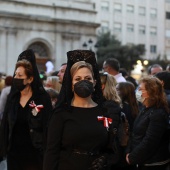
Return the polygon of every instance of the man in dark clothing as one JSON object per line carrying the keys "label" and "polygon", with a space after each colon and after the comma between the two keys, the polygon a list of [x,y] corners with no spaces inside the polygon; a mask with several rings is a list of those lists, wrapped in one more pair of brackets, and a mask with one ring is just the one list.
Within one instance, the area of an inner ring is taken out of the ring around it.
{"label": "man in dark clothing", "polygon": [[160,72],[156,74],[155,73],[155,77],[156,77],[162,81],[160,82],[162,82],[165,93],[166,94],[169,107],[170,109],[170,80],[169,82],[170,78],[170,72],[166,71],[161,71],[163,72]]}

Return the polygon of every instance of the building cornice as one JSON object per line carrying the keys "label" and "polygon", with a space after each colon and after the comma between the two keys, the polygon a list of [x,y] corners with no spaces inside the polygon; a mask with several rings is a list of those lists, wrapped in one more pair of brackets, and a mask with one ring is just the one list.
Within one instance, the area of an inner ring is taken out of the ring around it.
{"label": "building cornice", "polygon": [[96,28],[100,26],[100,25],[101,24],[92,22],[84,21],[74,20],[54,18],[46,16],[38,15],[28,15],[20,13],[15,13],[17,12],[13,13],[13,12],[0,11],[0,17],[15,19],[25,20],[32,21],[49,22],[53,23],[68,24],[80,25],[93,27]]}
{"label": "building cornice", "polygon": [[[74,4],[74,2],[68,3],[68,2],[64,4],[63,2],[65,1],[61,1],[57,0],[54,4],[54,2],[50,4],[48,3],[44,3],[43,5],[43,2],[39,1],[30,2],[26,1],[25,2],[21,1],[13,0],[0,0],[0,2],[5,2],[5,3],[10,5],[10,4],[12,5],[17,4],[15,5],[29,6],[44,7],[51,8],[55,9],[53,8],[60,9],[58,8],[68,10],[72,9],[70,10],[75,10],[85,12],[97,14],[97,12],[94,8],[94,3],[88,3],[90,4],[86,9],[84,5],[85,4],[87,5],[85,2],[83,5],[83,2],[77,2],[80,4],[81,3],[82,6],[75,7]],[[58,3],[58,2],[62,2],[63,3]]]}

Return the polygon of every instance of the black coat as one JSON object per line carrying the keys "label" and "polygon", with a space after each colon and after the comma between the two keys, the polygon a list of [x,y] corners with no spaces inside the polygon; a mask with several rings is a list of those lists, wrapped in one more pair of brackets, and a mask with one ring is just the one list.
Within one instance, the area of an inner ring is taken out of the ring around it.
{"label": "black coat", "polygon": [[[30,101],[34,101],[36,105],[41,105],[45,106],[38,112],[37,116],[33,116],[31,107],[30,106],[28,111],[29,113],[28,121],[30,135],[33,146],[41,152],[45,149],[46,137],[46,130],[49,117],[52,111],[52,108],[50,96],[47,94],[45,90],[42,90],[35,94],[31,97]],[[20,97],[20,93],[18,92],[14,94],[13,93],[13,97],[9,96],[6,105],[5,110],[0,129],[0,156],[6,156],[11,147],[12,138],[11,140],[11,138],[17,117],[17,111],[19,103]]]}
{"label": "black coat", "polygon": [[167,126],[168,122],[168,115],[163,109],[151,108],[146,108],[139,114],[134,123],[134,126],[132,135],[129,146],[128,147],[127,153],[131,153],[129,155],[129,160],[131,164],[140,164],[138,165],[149,164],[164,161],[170,158],[170,155],[168,151],[168,141],[169,143],[168,136]]}

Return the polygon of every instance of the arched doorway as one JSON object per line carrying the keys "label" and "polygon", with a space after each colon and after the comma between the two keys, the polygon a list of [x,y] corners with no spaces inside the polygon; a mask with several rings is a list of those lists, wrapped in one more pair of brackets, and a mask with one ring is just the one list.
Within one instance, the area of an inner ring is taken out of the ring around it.
{"label": "arched doorway", "polygon": [[42,71],[46,71],[45,63],[49,60],[50,60],[50,52],[47,46],[42,42],[36,41],[38,42],[35,42],[29,45],[28,48],[28,49],[32,49],[34,51],[36,58],[37,66],[40,72]]}

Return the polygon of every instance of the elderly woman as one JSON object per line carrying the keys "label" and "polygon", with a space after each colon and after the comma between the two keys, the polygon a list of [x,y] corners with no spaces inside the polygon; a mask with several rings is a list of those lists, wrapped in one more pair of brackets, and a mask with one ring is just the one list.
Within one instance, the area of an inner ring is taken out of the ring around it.
{"label": "elderly woman", "polygon": [[127,151],[126,159],[129,164],[137,164],[137,169],[142,170],[165,170],[170,160],[170,155],[168,151],[168,146],[169,140],[167,127],[168,125],[168,119],[169,111],[167,102],[162,85],[159,79],[152,77],[146,77],[141,79],[139,84],[139,88],[136,94],[138,101],[142,102],[145,107],[138,116],[135,121],[131,141],[129,147]]}

